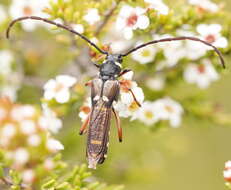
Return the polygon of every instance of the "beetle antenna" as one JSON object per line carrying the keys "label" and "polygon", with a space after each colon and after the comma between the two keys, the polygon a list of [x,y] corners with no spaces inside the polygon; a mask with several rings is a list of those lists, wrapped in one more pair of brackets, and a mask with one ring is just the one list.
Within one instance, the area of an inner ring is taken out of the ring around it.
{"label": "beetle antenna", "polygon": [[137,51],[139,49],[149,45],[158,43],[163,42],[175,41],[186,40],[197,41],[202,43],[213,48],[214,51],[216,52],[220,59],[221,63],[224,69],[225,67],[225,62],[223,57],[220,51],[213,45],[212,44],[200,39],[195,37],[182,36],[180,37],[175,37],[165,38],[158,40],[154,40],[140,45],[134,48],[123,54],[120,55],[122,56],[126,56],[133,52]]}
{"label": "beetle antenna", "polygon": [[108,55],[107,54],[109,53],[99,48],[96,44],[91,41],[86,37],[82,35],[76,31],[71,28],[71,27],[61,24],[57,23],[53,21],[49,20],[48,19],[35,16],[26,16],[24,17],[20,17],[12,21],[9,25],[6,32],[6,36],[9,40],[10,35],[10,31],[14,24],[17,22],[25,20],[37,20],[45,22],[58,27],[66,30],[76,35],[77,35],[84,40],[89,44],[99,51],[100,53]]}

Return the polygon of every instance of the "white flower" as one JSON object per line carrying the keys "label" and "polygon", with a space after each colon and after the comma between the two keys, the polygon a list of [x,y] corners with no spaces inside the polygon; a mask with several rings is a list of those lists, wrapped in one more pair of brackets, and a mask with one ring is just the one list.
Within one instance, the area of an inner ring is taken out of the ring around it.
{"label": "white flower", "polygon": [[0,24],[6,20],[7,16],[5,9],[1,4],[0,6]]}
{"label": "white flower", "polygon": [[41,137],[38,135],[34,134],[34,135],[28,137],[27,141],[30,146],[34,146],[35,147],[40,145],[41,141]]}
{"label": "white flower", "polygon": [[34,134],[36,131],[36,125],[34,121],[32,120],[24,120],[20,122],[20,129],[23,134],[28,135]]}
{"label": "white flower", "polygon": [[43,115],[40,117],[38,121],[40,128],[51,131],[53,133],[58,133],[59,131],[62,127],[62,119],[61,121],[58,117],[57,119],[56,113],[49,108],[47,104],[42,104],[43,111]]}
{"label": "white flower", "polygon": [[122,31],[124,35],[125,39],[131,39],[133,36],[133,30],[140,29],[146,29],[149,25],[150,23],[149,18],[145,15],[146,10],[140,7],[136,7],[134,8],[128,5],[124,5],[121,9],[117,18],[116,23],[116,29],[121,32]]}
{"label": "white flower", "polygon": [[49,158],[45,160],[44,163],[44,167],[48,170],[52,170],[55,166],[54,161],[51,159]]}
{"label": "white flower", "polygon": [[149,8],[156,10],[159,14],[166,15],[169,13],[169,9],[167,5],[162,2],[164,1],[160,0],[144,0],[145,2],[149,4]]}
{"label": "white flower", "polygon": [[138,119],[147,125],[152,125],[158,121],[159,119],[158,115],[157,114],[159,110],[158,111],[158,107],[156,107],[154,103],[146,101],[146,102],[143,103],[141,109],[139,111],[138,115]]}
{"label": "white flower", "polygon": [[231,169],[231,161],[230,160],[225,163],[225,168],[227,169]]}
{"label": "white flower", "polygon": [[90,8],[92,9],[88,9],[86,16],[85,14],[83,18],[87,23],[88,21],[88,24],[93,25],[99,21],[100,21],[100,16],[98,12],[98,9],[94,8]]}
{"label": "white flower", "polygon": [[33,182],[35,179],[35,173],[32,169],[28,169],[22,172],[22,178],[24,183],[29,184],[33,183]]}
{"label": "white flower", "polygon": [[46,145],[48,150],[50,150],[52,152],[56,152],[60,150],[63,150],[64,148],[64,146],[60,143],[61,142],[57,140],[52,138],[50,138],[47,140],[47,144]]}
{"label": "white flower", "polygon": [[222,28],[221,25],[217,24],[212,24],[208,25],[204,24],[201,24],[197,26],[197,32],[201,35],[204,40],[210,43],[219,48],[223,48],[227,47],[228,43],[227,39],[225,37],[221,36],[221,32]]}
{"label": "white flower", "polygon": [[55,78],[57,79],[50,79],[44,86],[44,90],[45,90],[44,94],[44,98],[47,100],[50,100],[54,98],[57,102],[61,103],[65,103],[69,101],[70,97],[70,95],[69,88],[71,87],[76,83],[76,79],[73,77],[66,75],[60,75]]}
{"label": "white flower", "polygon": [[169,120],[171,126],[174,127],[174,128],[179,126],[181,122],[181,117],[183,113],[183,109],[181,105],[177,102],[173,100],[170,98],[166,97],[166,98],[159,99],[154,102],[155,105],[152,107],[155,107],[157,111],[156,114],[160,120]]}
{"label": "white flower", "polygon": [[184,78],[188,83],[192,83],[197,84],[198,87],[203,89],[208,87],[210,84],[210,83],[219,79],[219,75],[218,74],[212,65],[209,61],[210,60],[203,60],[205,61],[201,64],[191,64],[187,66],[184,72]]}
{"label": "white flower", "polygon": [[[157,45],[159,48],[163,50],[164,55],[166,59],[166,60],[163,61],[159,63],[159,69],[161,69],[164,67],[171,67],[177,64],[179,60],[183,58],[185,54],[185,51],[183,47],[183,42],[181,41],[175,41],[173,42],[167,42],[161,43]],[[154,35],[153,38],[154,40],[159,39],[170,38],[174,36],[169,35],[165,34],[167,35],[163,35],[159,36],[160,35]]]}
{"label": "white flower", "polygon": [[27,105],[23,105],[25,106],[15,106],[11,111],[11,113],[10,113],[13,120],[21,122],[22,120],[31,118],[35,115],[36,111],[36,110],[33,106]]}
{"label": "white flower", "polygon": [[225,170],[224,169],[223,174],[225,180],[230,182],[231,180],[231,169],[227,169],[229,170]]}
{"label": "white flower", "polygon": [[[10,7],[10,14],[13,19],[24,16],[29,16],[33,15],[36,16],[40,16],[42,17],[46,14],[42,12],[42,9],[46,7],[48,5],[48,1],[46,0],[41,0],[37,1],[33,0],[13,0]],[[32,31],[39,25],[45,25],[41,22],[31,21],[30,22],[26,21],[21,23],[24,30],[28,31]]]}
{"label": "white flower", "polygon": [[12,69],[11,67],[12,67],[13,56],[12,53],[8,50],[1,50],[0,53],[0,74],[3,75],[7,75],[11,73]]}
{"label": "white flower", "polygon": [[29,154],[27,150],[24,148],[19,148],[15,151],[14,156],[15,164],[23,165],[28,162],[29,158]]}
{"label": "white flower", "polygon": [[74,30],[81,34],[84,33],[84,28],[82,24],[74,24],[72,25],[71,25]]}
{"label": "white flower", "polygon": [[194,5],[200,8],[200,9],[212,12],[217,12],[218,10],[218,6],[214,3],[209,0],[188,0],[189,4]]}
{"label": "white flower", "polygon": [[2,137],[0,138],[6,137],[4,138],[9,138],[13,137],[16,133],[16,126],[14,124],[8,123],[9,124],[5,124],[2,129],[1,133]]}
{"label": "white flower", "polygon": [[[152,46],[147,46],[145,47],[140,49],[133,53],[132,54],[132,58],[142,64],[145,64],[153,61],[155,57],[156,53],[156,49]],[[143,42],[139,42],[135,45],[137,46],[143,44]]]}
{"label": "white flower", "polygon": [[154,90],[159,91],[163,89],[165,85],[165,77],[161,75],[158,75],[152,78],[150,78],[146,81],[146,85],[151,89]]}

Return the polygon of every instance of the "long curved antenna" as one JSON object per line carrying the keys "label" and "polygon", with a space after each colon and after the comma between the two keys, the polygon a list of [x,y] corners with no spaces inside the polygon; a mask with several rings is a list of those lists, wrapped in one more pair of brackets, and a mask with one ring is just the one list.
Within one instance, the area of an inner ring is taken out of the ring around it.
{"label": "long curved antenna", "polygon": [[151,41],[140,45],[134,48],[123,54],[120,55],[122,56],[126,56],[133,52],[137,51],[139,49],[149,45],[158,43],[162,42],[175,41],[184,40],[188,40],[197,41],[202,43],[213,48],[214,50],[218,55],[220,59],[221,63],[224,69],[225,67],[225,62],[221,53],[217,48],[218,47],[216,47],[210,43],[209,43],[205,41],[195,37],[181,36],[179,37],[175,37],[165,38],[158,40]]}
{"label": "long curved antenna", "polygon": [[81,38],[87,42],[101,53],[106,55],[109,53],[105,51],[100,49],[97,45],[92,42],[86,37],[82,35],[76,31],[69,27],[55,22],[47,19],[45,18],[43,18],[35,16],[26,16],[24,17],[20,17],[12,21],[9,25],[6,32],[6,36],[9,40],[10,32],[11,29],[15,23],[23,20],[37,20],[45,22],[56,26],[64,29],[74,34],[79,36]]}

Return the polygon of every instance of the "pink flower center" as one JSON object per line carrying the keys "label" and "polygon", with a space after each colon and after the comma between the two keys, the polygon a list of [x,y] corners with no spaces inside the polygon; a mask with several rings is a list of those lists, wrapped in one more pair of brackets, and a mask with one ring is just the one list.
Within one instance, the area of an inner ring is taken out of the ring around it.
{"label": "pink flower center", "polygon": [[135,25],[138,19],[138,16],[135,14],[131,14],[127,19],[127,26],[131,26],[130,27],[134,25],[134,23]]}
{"label": "pink flower center", "polygon": [[203,65],[198,65],[197,70],[198,68],[199,73],[205,73],[205,66]]}
{"label": "pink flower center", "polygon": [[216,41],[214,40],[216,40],[214,35],[210,34],[208,35],[207,35],[205,39],[208,43],[212,43]]}

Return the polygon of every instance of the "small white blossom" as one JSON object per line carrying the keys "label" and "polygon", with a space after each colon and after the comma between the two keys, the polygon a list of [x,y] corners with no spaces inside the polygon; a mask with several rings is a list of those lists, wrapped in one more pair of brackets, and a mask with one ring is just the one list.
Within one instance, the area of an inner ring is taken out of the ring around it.
{"label": "small white blossom", "polygon": [[56,152],[60,150],[63,150],[64,148],[64,146],[60,143],[61,142],[57,140],[52,138],[50,138],[47,140],[47,144],[46,145],[48,150],[50,150],[52,152]]}
{"label": "small white blossom", "polygon": [[210,43],[219,48],[226,48],[228,44],[228,42],[226,38],[221,35],[221,32],[222,28],[220,24],[211,24],[209,25],[205,24],[201,24],[197,26],[197,32],[201,35],[203,39],[209,43]]}
{"label": "small white blossom", "polygon": [[81,34],[84,33],[84,28],[82,24],[74,24],[72,25],[71,25],[74,30]]}
{"label": "small white blossom", "polygon": [[230,160],[225,163],[225,168],[227,169],[231,169],[231,161]]}
{"label": "small white blossom", "polygon": [[165,85],[165,77],[161,75],[158,75],[152,78],[149,78],[146,82],[147,87],[148,87],[153,90],[159,91],[163,89]]}
{"label": "small white blossom", "polygon": [[158,109],[155,105],[154,103],[146,101],[146,102],[143,103],[141,109],[139,111],[138,115],[138,119],[147,125],[152,125],[158,121],[159,119],[158,115],[157,114],[159,110]]}
{"label": "small white blossom", "polygon": [[98,9],[94,8],[90,8],[92,9],[88,9],[86,16],[85,14],[83,18],[88,24],[93,25],[99,21],[100,21],[100,16],[98,12]]}
{"label": "small white blossom", "polygon": [[168,97],[160,99],[159,99],[154,102],[155,106],[154,106],[158,112],[156,112],[156,116],[157,114],[160,120],[169,120],[171,126],[174,127],[174,128],[179,126],[181,122],[181,118],[183,113],[183,109],[181,105],[177,102]]}
{"label": "small white blossom", "polygon": [[28,169],[22,172],[22,178],[24,183],[28,184],[32,184],[35,179],[35,173],[32,169]]}
{"label": "small white blossom", "polygon": [[24,148],[19,148],[15,151],[14,155],[14,159],[16,164],[23,165],[28,162],[29,158],[29,154],[27,150]]}
{"label": "small white blossom", "polygon": [[27,105],[23,105],[25,106],[16,106],[12,109],[10,114],[13,120],[21,122],[19,121],[21,121],[25,119],[26,119],[30,118],[34,116],[36,112],[36,110],[33,106]]}
{"label": "small white blossom", "polygon": [[13,54],[8,50],[1,50],[0,53],[0,74],[5,76],[10,74],[12,70],[11,66],[12,68]]}
{"label": "small white blossom", "polygon": [[27,141],[30,146],[34,146],[35,147],[40,145],[41,141],[41,137],[38,135],[34,134],[34,135],[29,136],[27,140]]}
{"label": "small white blossom", "polygon": [[44,91],[44,97],[46,100],[50,100],[54,98],[57,102],[61,103],[65,103],[69,101],[70,97],[70,93],[69,88],[73,86],[76,82],[76,78],[66,75],[60,75],[55,78],[57,79],[50,79],[44,86],[45,93]]}
{"label": "small white blossom", "polygon": [[0,24],[6,20],[7,16],[5,9],[1,4],[0,6]]}
{"label": "small white blossom", "polygon": [[[36,16],[40,16],[42,17],[46,14],[41,11],[48,5],[48,1],[46,0],[41,0],[37,1],[33,0],[13,0],[10,6],[10,11],[9,11],[12,18],[15,19],[19,17],[25,16],[29,16],[33,15]],[[33,31],[36,27],[40,25],[40,26],[44,25],[44,23],[36,21],[29,21],[31,22],[26,21],[21,23],[24,30],[29,31]]]}
{"label": "small white blossom", "polygon": [[24,120],[20,122],[20,129],[23,134],[28,135],[34,134],[36,131],[36,123],[32,120]]}
{"label": "small white blossom", "polygon": [[59,131],[62,127],[62,119],[61,121],[58,117],[57,119],[56,113],[49,108],[47,104],[42,104],[43,111],[43,115],[39,118],[38,123],[39,123],[39,127],[42,129],[51,131],[53,133],[58,133]]}
{"label": "small white blossom", "polygon": [[[145,64],[153,61],[155,57],[156,53],[156,49],[152,46],[147,46],[145,47],[140,49],[133,53],[132,54],[132,58],[137,61],[141,64]],[[143,44],[143,42],[139,42],[135,45],[137,46]]]}
{"label": "small white blossom", "polygon": [[169,13],[169,9],[167,5],[162,2],[164,1],[160,0],[144,0],[145,2],[149,4],[149,8],[156,10],[159,14],[166,15]]}
{"label": "small white blossom", "polygon": [[186,68],[184,72],[184,79],[189,83],[196,84],[198,87],[203,89],[208,87],[210,84],[210,83],[219,79],[219,76],[217,72],[209,61],[210,60],[203,60],[205,61],[201,64],[189,64]]}
{"label": "small white blossom", "polygon": [[44,167],[48,170],[52,170],[55,166],[54,161],[51,159],[49,158],[45,160],[44,163]]}
{"label": "small white blossom", "polygon": [[8,123],[9,124],[5,124],[2,129],[1,134],[2,137],[0,137],[1,138],[5,137],[6,138],[12,138],[16,133],[16,126],[14,124]]}
{"label": "small white blossom", "polygon": [[125,39],[131,39],[133,36],[133,30],[140,29],[145,29],[149,26],[150,22],[148,17],[145,15],[144,15],[146,12],[146,10],[140,7],[136,7],[134,8],[128,5],[124,5],[121,9],[117,18],[116,23],[116,29],[123,32]]}
{"label": "small white blossom", "polygon": [[209,0],[188,0],[189,4],[199,7],[200,9],[212,12],[217,12],[219,8],[217,5]]}

